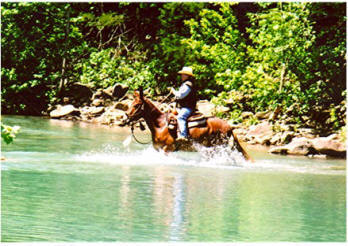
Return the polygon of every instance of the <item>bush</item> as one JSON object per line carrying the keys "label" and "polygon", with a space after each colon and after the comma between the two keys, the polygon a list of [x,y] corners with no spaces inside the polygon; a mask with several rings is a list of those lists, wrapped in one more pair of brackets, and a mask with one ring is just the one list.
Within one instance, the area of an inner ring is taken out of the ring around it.
{"label": "bush", "polygon": [[127,56],[122,56],[119,54],[119,50],[113,48],[109,48],[104,50],[93,52],[91,53],[90,57],[78,65],[81,69],[81,74],[80,78],[81,82],[95,88],[106,88],[117,83],[128,85],[130,89],[134,90],[141,86],[148,88],[154,89],[156,84],[154,77],[150,69],[150,65],[147,66],[145,54],[138,51],[129,52]]}

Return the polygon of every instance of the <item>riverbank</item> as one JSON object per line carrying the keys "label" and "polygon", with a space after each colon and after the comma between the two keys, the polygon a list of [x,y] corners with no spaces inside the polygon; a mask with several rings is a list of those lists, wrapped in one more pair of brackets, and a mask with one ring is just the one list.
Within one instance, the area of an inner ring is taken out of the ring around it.
{"label": "riverbank", "polygon": [[[310,157],[323,159],[331,157],[346,158],[346,147],[345,140],[342,134],[336,133],[324,136],[311,128],[301,128],[294,124],[287,124],[277,119],[276,112],[259,112],[255,114],[251,112],[242,112],[243,122],[239,124],[230,123],[238,137],[249,146],[260,145],[268,148],[270,153],[288,155],[301,155]],[[67,97],[63,98],[63,103],[51,107],[48,114],[51,118],[86,122],[96,124],[106,125],[114,127],[121,127],[122,122],[127,117],[125,113],[129,108],[134,99],[133,94],[127,92],[127,88],[120,86],[115,86],[103,90],[99,90],[91,95],[90,102],[83,101],[83,105],[72,98]],[[217,106],[206,100],[200,100],[197,105],[197,109],[206,116],[211,116],[222,115],[230,110],[228,107]],[[174,104],[164,96],[159,96],[152,99],[153,103],[164,112],[168,112],[174,108]],[[250,124],[250,119],[254,119],[254,124]]]}

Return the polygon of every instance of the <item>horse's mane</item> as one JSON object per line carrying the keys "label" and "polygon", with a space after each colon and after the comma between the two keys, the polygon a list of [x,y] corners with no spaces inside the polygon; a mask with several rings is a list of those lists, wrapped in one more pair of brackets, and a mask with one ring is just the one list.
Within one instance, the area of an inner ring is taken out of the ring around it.
{"label": "horse's mane", "polygon": [[158,114],[163,114],[163,113],[159,108],[154,105],[154,103],[153,103],[148,99],[144,97],[144,101],[152,108],[152,113],[155,112],[160,113]]}

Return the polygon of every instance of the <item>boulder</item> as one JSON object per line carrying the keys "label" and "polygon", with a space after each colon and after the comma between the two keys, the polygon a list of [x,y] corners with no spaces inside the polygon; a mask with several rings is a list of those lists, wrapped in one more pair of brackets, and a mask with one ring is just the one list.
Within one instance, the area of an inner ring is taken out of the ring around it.
{"label": "boulder", "polygon": [[275,133],[277,134],[273,135],[270,141],[270,144],[273,145],[277,145],[281,143],[281,141],[282,133]]}
{"label": "boulder", "polygon": [[113,90],[114,90],[113,86],[111,86],[107,88],[102,90],[102,92],[104,95],[104,97],[111,98],[113,98]]}
{"label": "boulder", "polygon": [[72,105],[67,105],[63,106],[59,105],[58,104],[57,109],[56,109],[50,112],[50,117],[53,118],[61,118],[65,116],[72,115],[79,115],[80,113],[79,109],[77,109]]}
{"label": "boulder", "polygon": [[96,106],[96,107],[104,105],[105,103],[103,99],[94,99],[92,103],[91,104],[92,106]]}
{"label": "boulder", "polygon": [[122,121],[126,118],[125,112],[121,110],[115,109],[110,109],[112,110],[108,110],[101,115],[96,121],[102,124],[111,124],[115,123],[117,124]]}
{"label": "boulder", "polygon": [[256,136],[257,135],[272,135],[273,133],[272,126],[266,121],[263,122],[259,124],[255,125],[254,125],[249,128],[248,135]]}
{"label": "boulder", "polygon": [[302,137],[300,138],[294,138],[290,143],[283,146],[275,147],[272,148],[268,151],[271,153],[283,154],[298,155],[304,155],[315,154],[317,153],[314,148],[312,143],[309,139]]}
{"label": "boulder", "polygon": [[[79,105],[83,104],[84,103],[89,103],[93,94],[93,93],[90,87],[86,85],[79,83],[74,83],[65,88],[61,95],[63,98],[66,97],[64,100],[67,101],[71,102],[74,101]],[[68,98],[68,100],[66,99],[67,98]]]}
{"label": "boulder", "polygon": [[230,111],[230,108],[225,106],[219,105],[215,108],[215,109],[217,113],[226,113]]}
{"label": "boulder", "polygon": [[269,145],[273,136],[274,132],[273,133],[272,126],[266,121],[265,121],[261,123],[260,124],[251,126],[244,139],[247,141],[251,141],[248,143],[255,144],[264,144]]}
{"label": "boulder", "polygon": [[244,119],[252,117],[254,114],[251,112],[242,112],[241,117]]}
{"label": "boulder", "polygon": [[258,120],[268,119],[270,117],[271,113],[272,112],[263,111],[265,112],[257,112],[255,115]]}
{"label": "boulder", "polygon": [[314,129],[310,128],[300,128],[296,131],[302,136],[310,139],[314,139],[316,137]]}
{"label": "boulder", "polygon": [[318,153],[331,156],[338,157],[345,157],[346,155],[346,148],[345,144],[339,141],[334,139],[335,136],[330,136],[328,137],[322,137],[313,139],[312,142],[313,146]]}
{"label": "boulder", "polygon": [[215,105],[207,100],[201,100],[197,102],[197,107],[198,111],[200,111],[203,115],[207,116],[207,117],[215,115],[213,113],[215,109]]}
{"label": "boulder", "polygon": [[129,89],[127,85],[125,85],[117,83],[117,84],[114,85],[111,90],[112,96],[117,99],[119,99],[126,95],[126,94],[128,90]]}
{"label": "boulder", "polygon": [[289,131],[285,131],[287,132],[282,133],[281,138],[280,140],[281,144],[288,144],[295,136],[295,132]]}
{"label": "boulder", "polygon": [[124,110],[122,111],[127,111],[129,108],[128,104],[124,102],[117,102],[114,106],[115,109]]}
{"label": "boulder", "polygon": [[103,94],[103,89],[98,89],[92,96],[91,100],[94,101],[95,99],[102,98]]}
{"label": "boulder", "polygon": [[87,113],[88,115],[93,116],[97,116],[102,114],[105,110],[105,108],[101,106],[100,107],[96,107],[92,106],[94,107],[89,107]]}

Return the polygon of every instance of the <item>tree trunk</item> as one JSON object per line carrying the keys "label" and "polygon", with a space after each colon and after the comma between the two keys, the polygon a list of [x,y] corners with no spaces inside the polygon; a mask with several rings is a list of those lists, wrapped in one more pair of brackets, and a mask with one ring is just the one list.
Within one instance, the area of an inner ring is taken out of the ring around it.
{"label": "tree trunk", "polygon": [[282,67],[280,81],[279,91],[277,92],[281,93],[284,83],[284,79],[285,71],[286,67],[284,63],[283,62]]}
{"label": "tree trunk", "polygon": [[61,93],[68,81],[67,82],[66,73],[66,57],[68,45],[68,41],[70,29],[70,8],[68,8],[67,13],[67,20],[65,32],[65,39],[63,55],[62,64],[61,77],[58,89],[58,95],[61,94]]}

